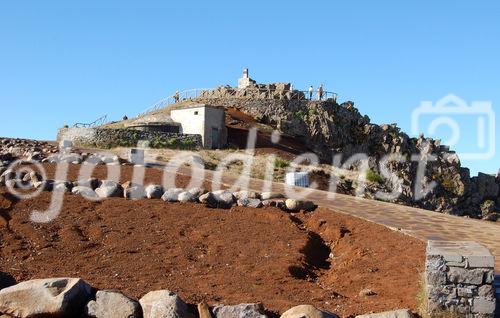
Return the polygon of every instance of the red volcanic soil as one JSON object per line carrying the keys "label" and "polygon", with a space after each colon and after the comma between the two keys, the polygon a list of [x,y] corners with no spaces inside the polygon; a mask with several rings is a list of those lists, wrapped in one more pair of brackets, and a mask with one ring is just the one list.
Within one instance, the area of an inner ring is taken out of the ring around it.
{"label": "red volcanic soil", "polygon": [[[79,196],[66,194],[60,215],[52,223],[36,224],[29,221],[30,211],[47,209],[52,193],[45,192],[36,198],[17,201],[0,187],[0,271],[9,273],[19,281],[37,278],[69,276],[82,278],[98,289],[118,289],[137,299],[150,290],[168,289],[177,293],[186,301],[194,304],[203,300],[211,304],[234,304],[261,301],[270,312],[278,314],[295,305],[308,303],[344,316],[402,308],[416,308],[416,298],[424,262],[424,243],[381,226],[321,208],[311,213],[289,214],[275,208],[256,209],[236,207],[226,210],[209,209],[200,204],[166,203],[160,200],[130,200],[114,198],[99,202],[90,202]],[[151,169],[146,174],[146,182],[159,182],[161,177]],[[376,293],[372,296],[359,296],[360,291],[367,287]],[[122,179],[130,179],[130,172],[122,172]],[[178,182],[180,186],[187,181],[180,176]],[[100,177],[104,170],[95,172]],[[69,173],[74,177],[76,169]]]}

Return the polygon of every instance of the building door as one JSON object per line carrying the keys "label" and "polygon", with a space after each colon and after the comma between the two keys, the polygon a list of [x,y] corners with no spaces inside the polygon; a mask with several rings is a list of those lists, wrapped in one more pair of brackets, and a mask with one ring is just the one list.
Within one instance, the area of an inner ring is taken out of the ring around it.
{"label": "building door", "polygon": [[220,148],[220,133],[218,128],[212,127],[211,140],[211,147],[212,149],[216,149]]}

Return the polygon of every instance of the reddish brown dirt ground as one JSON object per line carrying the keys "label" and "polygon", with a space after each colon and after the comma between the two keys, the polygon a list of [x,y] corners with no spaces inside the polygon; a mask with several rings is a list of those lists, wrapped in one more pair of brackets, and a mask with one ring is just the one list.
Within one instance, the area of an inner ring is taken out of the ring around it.
{"label": "reddish brown dirt ground", "polygon": [[[270,312],[280,313],[297,304],[309,303],[347,317],[352,315],[407,307],[415,309],[420,277],[424,260],[424,243],[375,224],[323,209],[311,213],[290,215],[274,208],[250,209],[235,207],[229,210],[209,209],[200,204],[168,204],[160,200],[144,200],[134,201],[116,198],[98,202],[87,201],[81,197],[67,194],[59,217],[49,224],[34,224],[29,221],[30,211],[48,208],[51,193],[44,192],[37,198],[15,202],[1,187],[0,195],[0,270],[11,274],[19,281],[36,278],[68,276],[81,277],[98,289],[118,289],[137,299],[150,290],[167,289],[177,292],[184,300],[193,304],[203,300],[209,303],[235,304],[245,302],[262,302]],[[148,169],[145,182],[159,182],[162,174]],[[126,167],[122,169],[122,181],[130,180],[132,170]],[[364,287],[372,290],[377,294],[372,296],[358,296]],[[97,167],[95,176],[104,178],[105,167]],[[75,180],[78,166],[71,165],[70,179]],[[177,178],[179,187],[187,184],[187,178],[181,176]]]}

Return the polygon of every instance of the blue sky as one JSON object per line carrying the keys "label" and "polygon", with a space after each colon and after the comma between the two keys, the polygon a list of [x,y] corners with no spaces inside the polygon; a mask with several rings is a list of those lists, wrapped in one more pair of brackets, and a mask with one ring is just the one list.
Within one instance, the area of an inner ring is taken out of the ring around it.
{"label": "blue sky", "polygon": [[[353,100],[362,114],[368,114],[374,123],[398,123],[405,131],[410,132],[411,113],[424,100],[436,101],[451,92],[467,100],[491,100],[496,111],[500,102],[500,5],[497,1],[295,1],[115,1],[50,1],[0,1],[0,104],[1,110],[0,135],[54,140],[57,127],[76,122],[90,122],[106,113],[112,120],[134,115],[176,90],[231,84],[235,85],[243,67],[249,67],[251,76],[259,82],[291,81],[297,89],[323,83],[328,90],[338,92],[340,100]],[[496,172],[500,166],[500,154],[493,159],[462,161],[473,171]],[[466,152],[477,140],[467,132],[456,148]],[[447,129],[437,130],[439,136],[446,140]],[[464,127],[474,125],[475,120],[460,122]],[[500,150],[500,137],[495,146]]]}

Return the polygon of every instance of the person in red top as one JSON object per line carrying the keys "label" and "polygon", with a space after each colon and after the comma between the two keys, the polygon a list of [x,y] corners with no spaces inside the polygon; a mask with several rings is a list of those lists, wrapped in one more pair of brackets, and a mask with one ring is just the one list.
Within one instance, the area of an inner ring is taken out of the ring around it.
{"label": "person in red top", "polygon": [[318,89],[318,99],[320,102],[323,98],[323,92],[324,94],[323,88],[323,84],[321,84]]}

